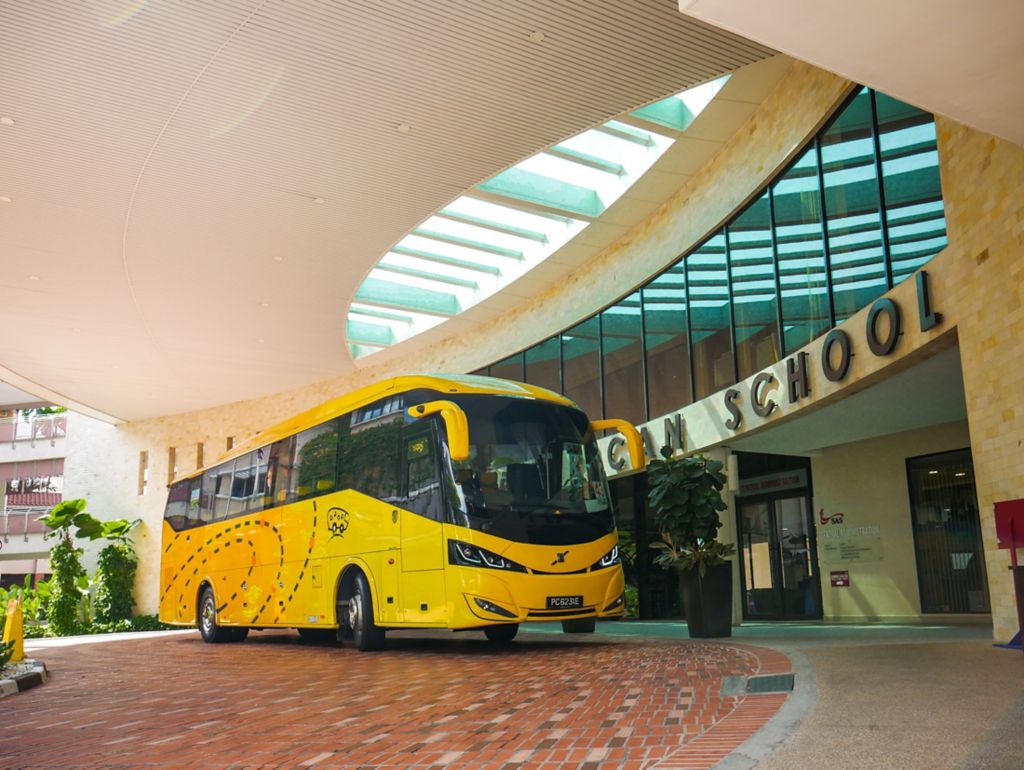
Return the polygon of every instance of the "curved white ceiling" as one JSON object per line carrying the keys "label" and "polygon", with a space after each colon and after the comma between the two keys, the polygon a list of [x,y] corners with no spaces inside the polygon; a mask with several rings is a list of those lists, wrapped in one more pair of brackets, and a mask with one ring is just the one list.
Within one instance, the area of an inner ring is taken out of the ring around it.
{"label": "curved white ceiling", "polygon": [[4,299],[0,304],[0,377],[33,393],[128,420],[175,413],[279,391],[350,372],[354,364],[344,344],[345,309],[379,256],[426,217],[481,181],[540,149],[620,113],[771,55],[771,51],[678,14],[672,2],[506,3],[333,4],[235,1],[187,5],[112,1],[75,4],[6,4],[0,7],[0,43],[5,61],[0,91],[0,250]]}

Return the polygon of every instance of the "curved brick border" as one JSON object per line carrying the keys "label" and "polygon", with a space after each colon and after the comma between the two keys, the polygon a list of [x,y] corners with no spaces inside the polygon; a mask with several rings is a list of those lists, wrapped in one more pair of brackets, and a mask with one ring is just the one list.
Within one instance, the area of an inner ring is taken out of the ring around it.
{"label": "curved brick border", "polygon": [[32,666],[30,670],[10,678],[0,679],[0,698],[30,689],[44,683],[47,679],[47,670],[43,662],[27,659],[23,662]]}
{"label": "curved brick border", "polygon": [[[711,768],[749,739],[773,717],[787,700],[789,693],[767,693],[763,694],[748,694],[738,697],[734,709],[694,739],[666,758],[656,763],[653,767],[668,770],[694,770]],[[762,675],[792,673],[793,668],[791,662],[784,654],[775,650],[742,644],[728,644],[755,657],[758,662],[756,674]]]}

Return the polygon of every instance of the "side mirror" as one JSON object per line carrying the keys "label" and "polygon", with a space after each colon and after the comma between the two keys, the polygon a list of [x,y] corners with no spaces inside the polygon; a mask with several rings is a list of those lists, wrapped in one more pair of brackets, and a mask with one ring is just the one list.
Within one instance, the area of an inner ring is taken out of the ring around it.
{"label": "side mirror", "polygon": [[644,450],[642,437],[637,428],[627,421],[619,419],[592,420],[591,427],[595,432],[603,430],[615,430],[619,432],[625,437],[632,470],[641,470],[646,467],[646,456]]}
{"label": "side mirror", "polygon": [[461,461],[469,458],[469,447],[468,424],[465,412],[454,402],[447,400],[438,400],[413,406],[407,409],[407,414],[415,419],[419,419],[434,414],[440,414],[447,429],[449,453],[453,461]]}

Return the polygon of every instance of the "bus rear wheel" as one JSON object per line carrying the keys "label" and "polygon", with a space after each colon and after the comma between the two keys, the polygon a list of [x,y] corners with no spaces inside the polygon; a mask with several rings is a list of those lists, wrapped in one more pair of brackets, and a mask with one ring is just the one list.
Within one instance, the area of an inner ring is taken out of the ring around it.
{"label": "bus rear wheel", "polygon": [[221,626],[217,623],[217,612],[215,599],[213,591],[210,587],[205,586],[200,596],[199,607],[197,615],[197,623],[202,639],[207,643],[223,643],[244,640],[248,633],[248,628],[233,628]]}
{"label": "bus rear wheel", "polygon": [[483,629],[486,637],[489,641],[497,643],[507,643],[512,641],[517,635],[519,624],[514,623],[504,624],[488,626]]}
{"label": "bus rear wheel", "polygon": [[583,619],[562,620],[562,629],[564,633],[576,634],[585,633],[594,633],[596,626],[596,618],[585,618]]}
{"label": "bus rear wheel", "polygon": [[376,625],[374,619],[373,606],[371,593],[365,578],[361,573],[354,578],[348,603],[346,623],[357,648],[361,651],[374,651],[379,650],[384,646],[385,630]]}

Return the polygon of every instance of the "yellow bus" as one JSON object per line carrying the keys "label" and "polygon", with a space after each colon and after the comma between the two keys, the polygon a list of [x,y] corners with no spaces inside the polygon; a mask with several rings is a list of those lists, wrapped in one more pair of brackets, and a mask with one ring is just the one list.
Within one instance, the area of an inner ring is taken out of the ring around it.
{"label": "yellow bus", "polygon": [[567,632],[593,632],[596,619],[622,616],[624,584],[613,515],[594,435],[601,430],[622,431],[634,466],[643,467],[642,443],[636,428],[621,420],[590,421],[573,402],[556,393],[526,384],[477,376],[427,375],[397,377],[330,401],[258,434],[216,463],[171,484],[164,516],[159,613],[162,622],[197,626],[206,642],[242,641],[250,628],[295,627],[303,637],[351,639],[361,651],[381,648],[386,630],[419,628],[480,629],[493,641],[511,641],[522,622],[557,620]]}

